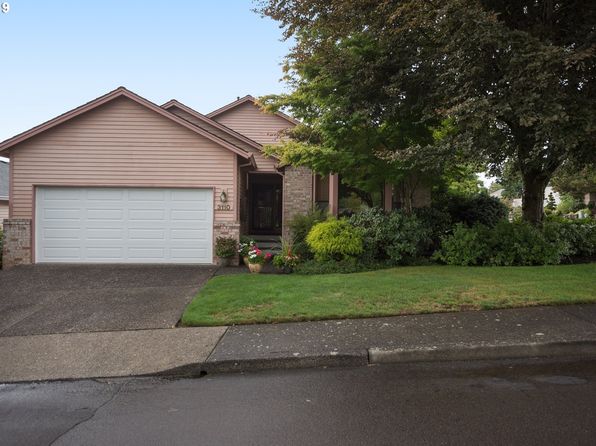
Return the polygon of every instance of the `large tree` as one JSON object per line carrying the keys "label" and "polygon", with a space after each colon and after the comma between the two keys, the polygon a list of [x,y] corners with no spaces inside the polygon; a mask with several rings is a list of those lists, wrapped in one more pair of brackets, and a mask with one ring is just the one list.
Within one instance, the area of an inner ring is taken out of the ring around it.
{"label": "large tree", "polygon": [[551,0],[271,0],[261,3],[260,12],[279,21],[287,37],[294,36],[296,43],[286,61],[286,80],[290,87],[290,94],[264,98],[263,103],[270,108],[289,107],[305,124],[308,130],[298,129],[299,136],[283,155],[300,160],[327,157],[327,163],[356,164],[366,177],[379,171],[369,166],[424,169],[432,169],[455,157],[485,162],[492,173],[498,175],[506,162],[513,162],[521,174],[523,185],[523,215],[526,220],[537,224],[542,219],[544,190],[553,174],[563,162],[585,163],[595,159],[596,99],[594,94],[596,49],[596,6],[592,0],[559,1]]}

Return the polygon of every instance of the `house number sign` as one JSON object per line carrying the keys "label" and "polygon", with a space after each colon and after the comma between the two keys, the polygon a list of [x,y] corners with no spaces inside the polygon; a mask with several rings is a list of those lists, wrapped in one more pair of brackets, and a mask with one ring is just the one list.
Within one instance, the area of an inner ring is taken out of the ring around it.
{"label": "house number sign", "polygon": [[222,203],[217,205],[217,210],[222,211],[230,211],[231,209],[231,205],[226,203]]}

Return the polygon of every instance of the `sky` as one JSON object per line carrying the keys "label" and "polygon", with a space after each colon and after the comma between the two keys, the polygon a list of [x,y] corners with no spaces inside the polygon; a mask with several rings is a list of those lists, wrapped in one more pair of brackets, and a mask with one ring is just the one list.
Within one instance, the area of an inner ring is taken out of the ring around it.
{"label": "sky", "polygon": [[174,98],[205,114],[246,94],[256,96],[283,91],[281,64],[292,43],[281,41],[281,31],[276,23],[251,11],[256,5],[250,0],[100,0],[6,0],[11,7],[8,13],[0,13],[0,142],[121,86],[125,87],[159,105]]}

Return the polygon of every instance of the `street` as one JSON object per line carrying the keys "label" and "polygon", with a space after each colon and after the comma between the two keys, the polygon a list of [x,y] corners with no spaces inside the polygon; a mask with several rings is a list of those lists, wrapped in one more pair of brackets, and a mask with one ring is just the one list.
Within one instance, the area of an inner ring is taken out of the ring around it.
{"label": "street", "polygon": [[593,444],[596,437],[596,361],[550,362],[532,360],[478,363],[430,363],[415,365],[389,365],[339,369],[314,369],[275,371],[250,374],[210,375],[197,379],[172,380],[149,378],[0,385],[0,444],[5,445],[288,445],[343,445],[448,444],[466,445],[515,444],[532,445]]}

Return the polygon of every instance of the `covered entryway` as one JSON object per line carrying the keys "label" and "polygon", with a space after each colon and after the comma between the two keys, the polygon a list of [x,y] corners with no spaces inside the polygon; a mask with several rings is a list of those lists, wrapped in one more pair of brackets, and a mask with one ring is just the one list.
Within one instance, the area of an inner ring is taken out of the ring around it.
{"label": "covered entryway", "polygon": [[68,263],[182,263],[211,264],[213,260],[212,248],[213,240],[213,189],[155,188],[82,187],[37,187],[35,207],[35,261],[39,263],[45,262]]}
{"label": "covered entryway", "polygon": [[249,174],[249,228],[250,234],[261,235],[280,235],[282,226],[282,207],[283,193],[282,176],[277,174],[257,174]]}

